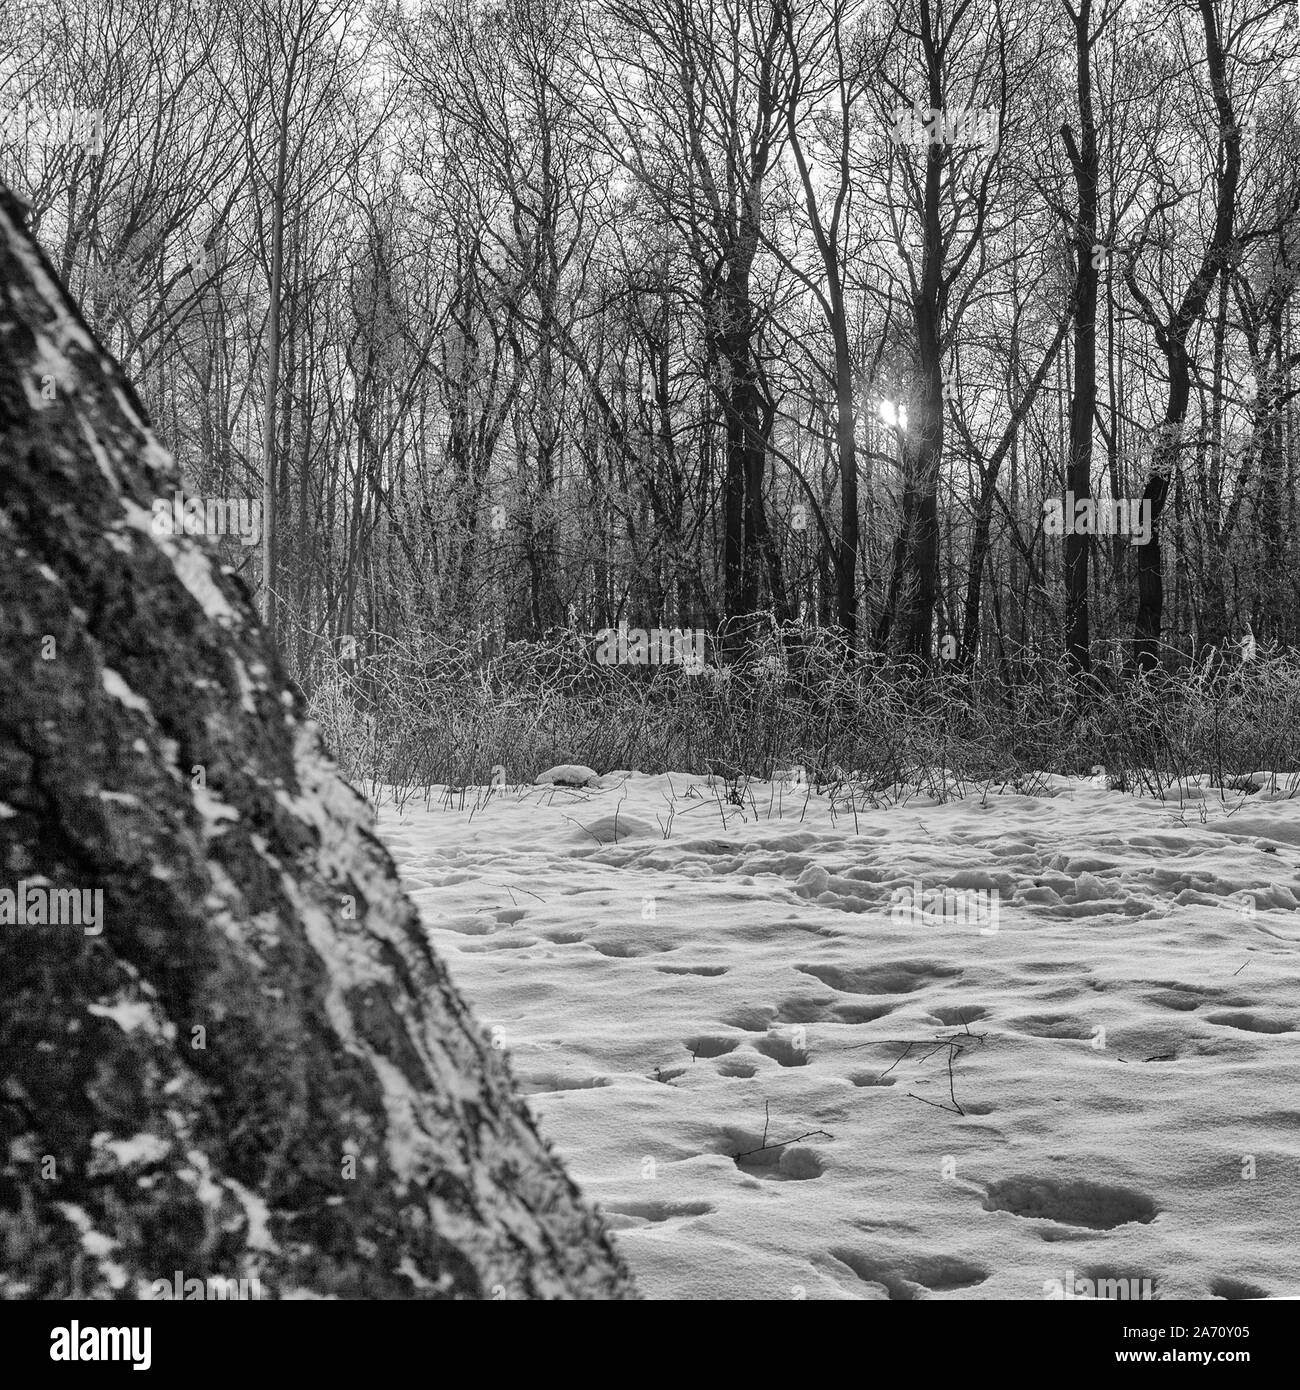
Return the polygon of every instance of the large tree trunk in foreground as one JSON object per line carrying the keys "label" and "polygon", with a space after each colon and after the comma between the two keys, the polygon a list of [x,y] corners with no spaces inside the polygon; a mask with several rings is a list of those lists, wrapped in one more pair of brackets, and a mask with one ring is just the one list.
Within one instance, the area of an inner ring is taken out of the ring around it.
{"label": "large tree trunk in foreground", "polygon": [[[180,480],[119,369],[99,347],[21,225],[18,204],[0,187],[0,759],[0,1258],[0,1297],[150,1296],[155,1279],[257,1276],[264,1296],[628,1298],[634,1291],[599,1222],[538,1136],[500,1056],[486,1041],[433,953],[360,798],[337,777],[255,618],[248,592],[218,566],[210,541],[153,534],[152,502],[169,499]],[[69,888],[103,893],[97,925],[32,925],[35,903]]]}

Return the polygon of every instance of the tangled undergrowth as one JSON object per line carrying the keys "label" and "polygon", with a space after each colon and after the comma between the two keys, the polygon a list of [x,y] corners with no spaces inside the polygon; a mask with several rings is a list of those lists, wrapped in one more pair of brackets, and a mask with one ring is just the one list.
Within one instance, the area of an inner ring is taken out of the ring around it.
{"label": "tangled undergrowth", "polygon": [[[352,783],[377,802],[387,794],[523,784],[554,763],[583,763],[601,772],[618,769],[712,775],[732,794],[756,779],[784,778],[834,793],[849,788],[855,804],[878,807],[919,792],[943,800],[991,789],[1033,792],[1047,773],[1079,775],[1102,769],[1114,789],[1166,799],[1197,778],[1233,798],[1254,790],[1246,775],[1261,770],[1300,772],[1300,652],[1259,651],[1251,661],[1215,661],[1127,676],[1105,665],[1080,682],[1060,663],[1023,659],[965,672],[871,653],[851,659],[831,633],[794,627],[747,646],[740,657],[693,672],[681,666],[600,665],[592,658],[593,638],[565,631],[544,642],[515,642],[488,658],[474,639],[455,644],[427,637],[371,638],[355,662],[324,655],[301,677],[314,716]],[[1284,779],[1283,790],[1300,788],[1298,776]]]}

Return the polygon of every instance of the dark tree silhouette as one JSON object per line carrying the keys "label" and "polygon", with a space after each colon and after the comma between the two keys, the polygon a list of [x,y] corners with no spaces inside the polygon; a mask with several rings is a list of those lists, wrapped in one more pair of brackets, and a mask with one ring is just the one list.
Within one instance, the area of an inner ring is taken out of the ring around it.
{"label": "dark tree silhouette", "polygon": [[[88,329],[23,225],[23,206],[0,186],[0,713],[0,1259],[0,1297],[149,1296],[153,1279],[257,1276],[266,1296],[631,1298],[630,1279],[593,1213],[538,1135],[498,1051],[486,1042],[428,943],[360,797],[336,775],[239,581],[223,570],[209,541],[153,533],[153,501],[171,497],[180,475],[154,438],[133,389]],[[95,919],[46,924],[37,906],[60,893],[64,912],[103,894]]]}

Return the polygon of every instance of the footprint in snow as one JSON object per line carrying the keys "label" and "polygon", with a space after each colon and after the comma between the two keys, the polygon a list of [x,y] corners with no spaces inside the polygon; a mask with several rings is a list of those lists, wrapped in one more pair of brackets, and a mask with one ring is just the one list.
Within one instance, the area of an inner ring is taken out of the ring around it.
{"label": "footprint in snow", "polygon": [[1131,1189],[1081,1180],[1061,1180],[1044,1178],[1015,1177],[989,1183],[983,1203],[984,1209],[991,1212],[1004,1211],[1023,1218],[1045,1219],[1067,1225],[1106,1230],[1128,1223],[1151,1223],[1158,1211],[1155,1201],[1145,1194]]}
{"label": "footprint in snow", "polygon": [[1252,1011],[1242,1010],[1240,1011],[1223,1011],[1205,1016],[1207,1021],[1219,1026],[1228,1027],[1243,1031],[1266,1034],[1278,1034],[1296,1031],[1296,1025],[1292,1022],[1274,1018],[1266,1018]]}
{"label": "footprint in snow", "polygon": [[924,961],[901,961],[878,966],[854,969],[831,966],[797,965],[795,969],[840,992],[860,994],[898,994],[914,992],[935,981],[960,977],[961,969]]}
{"label": "footprint in snow", "polygon": [[881,1286],[892,1301],[909,1301],[925,1297],[928,1292],[970,1287],[983,1283],[991,1273],[986,1267],[955,1256],[908,1255],[901,1252],[888,1256],[875,1256],[849,1248],[839,1247],[830,1250],[831,1256],[852,1270],[862,1282]]}

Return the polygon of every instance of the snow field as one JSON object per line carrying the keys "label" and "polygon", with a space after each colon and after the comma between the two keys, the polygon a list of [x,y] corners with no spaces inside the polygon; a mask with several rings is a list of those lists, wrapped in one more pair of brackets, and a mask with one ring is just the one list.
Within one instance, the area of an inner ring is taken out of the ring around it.
{"label": "snow field", "polygon": [[[439,952],[494,1042],[507,1049],[520,1086],[576,1181],[601,1208],[645,1295],[656,1298],[1046,1298],[1074,1280],[1149,1280],[1153,1298],[1279,1297],[1300,1292],[1300,917],[1300,804],[1265,781],[1250,797],[1191,784],[1181,804],[1132,798],[1091,779],[1046,778],[1040,795],[993,794],[940,805],[926,797],[875,810],[789,783],[751,784],[742,807],[706,778],[615,773],[587,781],[571,767],[544,786],[447,792],[381,812],[380,827]],[[898,906],[916,885],[998,897],[996,930]]]}

